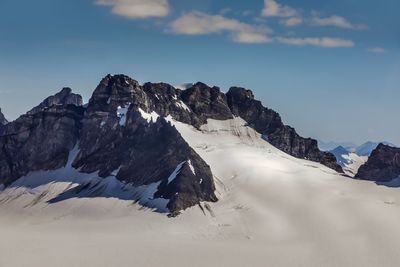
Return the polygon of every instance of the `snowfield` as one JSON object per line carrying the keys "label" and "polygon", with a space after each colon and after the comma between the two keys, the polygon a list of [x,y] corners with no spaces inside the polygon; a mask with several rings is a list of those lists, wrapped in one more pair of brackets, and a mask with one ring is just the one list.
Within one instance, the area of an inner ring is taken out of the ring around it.
{"label": "snowfield", "polygon": [[[143,208],[139,203],[148,200],[153,188],[132,188],[111,177],[99,182],[95,176],[74,174],[67,168],[49,173],[34,173],[17,181],[14,187],[6,189],[0,194],[0,266],[141,266],[203,266],[375,266],[400,266],[400,260],[400,196],[399,189],[376,185],[375,183],[347,178],[320,164],[294,158],[276,149],[265,141],[240,118],[226,121],[209,120],[199,131],[188,125],[167,118],[181,133],[185,139],[210,166],[216,178],[217,194],[220,201],[188,209],[175,219],[148,208]],[[93,186],[93,194],[47,203],[51,199],[81,184],[83,179]],[[137,193],[139,204],[135,203],[126,196],[133,192]],[[155,203],[154,208],[160,207],[160,203]],[[49,177],[58,178],[52,182]],[[157,116],[153,113],[149,120]]]}

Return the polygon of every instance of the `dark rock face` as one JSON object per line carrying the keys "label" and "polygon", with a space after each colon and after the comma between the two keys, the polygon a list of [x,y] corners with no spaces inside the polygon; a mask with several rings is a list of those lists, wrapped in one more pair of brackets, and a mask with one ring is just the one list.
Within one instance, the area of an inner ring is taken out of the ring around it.
{"label": "dark rock face", "polygon": [[5,117],[3,113],[1,111],[1,107],[0,109],[0,125],[6,125],[8,122]]}
{"label": "dark rock face", "polygon": [[319,150],[317,141],[310,138],[304,138],[298,135],[293,127],[284,125],[279,114],[272,110],[264,107],[260,101],[255,100],[252,91],[237,87],[232,87],[226,95],[229,106],[233,114],[242,118],[247,121],[247,123],[257,131],[265,136],[266,140],[279,149],[295,157],[306,159],[320,163],[339,172],[343,172],[342,168],[336,163],[336,159],[334,155],[328,152],[323,152]]}
{"label": "dark rock face", "polygon": [[24,115],[7,125],[2,136],[0,136],[0,184],[8,185],[17,179],[31,171],[40,170],[51,170],[61,168],[66,164],[70,150],[75,146],[79,136],[80,121],[83,114],[83,108],[71,105],[65,106],[54,106],[40,113],[32,115]]}
{"label": "dark rock face", "polygon": [[156,112],[164,117],[170,115],[179,121],[192,125],[197,128],[206,123],[208,119],[214,119],[221,120],[232,119],[233,117],[226,100],[226,96],[222,93],[218,87],[210,87],[207,85],[199,82],[184,90],[177,89],[165,83],[148,83],[144,84],[143,89],[147,93],[149,100],[148,108]]}
{"label": "dark rock face", "polygon": [[69,88],[63,88],[60,92],[54,95],[47,98],[37,106],[26,113],[31,115],[42,111],[54,105],[69,105],[82,106],[83,102],[81,96],[77,94],[73,94],[71,89]]}
{"label": "dark rock face", "polygon": [[[98,171],[100,176],[106,177],[118,169],[116,177],[120,180],[128,182],[136,186],[148,185],[152,183],[161,182],[155,197],[170,199],[167,206],[171,212],[175,213],[204,201],[216,201],[214,182],[210,168],[192,148],[186,143],[177,130],[161,117],[153,122],[143,118],[139,109],[143,112],[157,111],[165,116],[172,114],[182,113],[182,108],[174,104],[177,100],[175,89],[165,84],[146,84],[143,90],[137,82],[132,80],[128,76],[118,75],[116,76],[107,76],[98,86],[89,102],[87,110],[83,119],[80,141],[80,151],[73,164],[74,168],[79,168],[83,172],[91,173]],[[177,176],[172,182],[168,183],[168,178],[181,163],[184,163]],[[189,161],[194,172],[187,170]],[[190,116],[181,115],[189,120]]]}
{"label": "dark rock face", "polygon": [[183,91],[181,95],[182,100],[198,117],[191,123],[195,126],[198,127],[207,122],[207,119],[225,120],[233,118],[231,111],[227,103],[226,96],[222,93],[218,87],[213,87],[211,88],[205,84],[201,83],[196,83],[191,87]]}
{"label": "dark rock face", "polygon": [[388,182],[396,178],[400,177],[400,148],[396,148],[382,144],[379,144],[377,148],[373,151],[366,164],[360,167],[359,171],[355,177],[361,179],[370,180],[380,182]]}
{"label": "dark rock face", "polygon": [[0,109],[0,136],[3,133],[5,126],[8,122],[4,115],[1,111],[1,107]]}

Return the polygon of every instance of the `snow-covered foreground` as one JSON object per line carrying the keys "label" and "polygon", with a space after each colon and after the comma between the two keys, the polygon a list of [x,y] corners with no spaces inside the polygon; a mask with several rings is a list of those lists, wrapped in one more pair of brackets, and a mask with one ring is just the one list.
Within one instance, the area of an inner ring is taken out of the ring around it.
{"label": "snow-covered foreground", "polygon": [[[293,158],[271,146],[239,119],[221,122],[210,120],[201,132],[181,123],[173,122],[187,141],[208,163],[217,179],[219,202],[210,204],[210,211],[194,207],[176,218],[168,218],[165,214],[157,213],[110,193],[108,197],[72,198],[50,204],[45,201],[49,192],[64,191],[62,181],[30,189],[30,193],[12,197],[10,191],[0,206],[0,266],[206,266],[400,266],[400,231],[398,225],[400,218],[400,194],[398,189],[379,186],[371,182],[354,180],[341,176],[319,164]],[[0,199],[5,197],[3,192]]]}

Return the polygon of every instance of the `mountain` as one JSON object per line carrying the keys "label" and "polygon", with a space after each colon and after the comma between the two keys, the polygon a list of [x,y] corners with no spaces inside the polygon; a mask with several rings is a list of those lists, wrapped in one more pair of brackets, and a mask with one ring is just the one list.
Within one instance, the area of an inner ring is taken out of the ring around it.
{"label": "mountain", "polygon": [[1,111],[1,107],[0,109],[0,135],[1,135],[5,126],[8,122],[4,115]]}
{"label": "mountain", "polygon": [[[266,141],[279,139],[276,135],[290,130],[281,125],[276,114],[268,109],[258,110],[258,103],[246,89],[225,94],[200,82],[183,91],[163,83],[139,85],[125,75],[105,76],[86,105],[54,105],[34,114],[26,114],[6,126],[6,134],[0,137],[0,175],[8,171],[12,177],[0,189],[0,237],[1,265],[12,266],[108,266],[150,266],[276,266],[376,266],[383,262],[390,266],[398,266],[400,255],[398,251],[400,236],[397,223],[400,219],[400,196],[397,190],[368,181],[351,179],[320,163],[292,156]],[[295,144],[308,144],[294,134],[293,139],[282,143],[282,147],[293,144],[287,151],[302,152]],[[265,127],[256,120],[257,116],[270,125]],[[238,100],[247,95],[249,100]],[[181,212],[183,206],[190,206]]]}
{"label": "mountain", "polygon": [[175,87],[176,89],[185,90],[193,86],[193,83],[184,83],[182,84],[176,85]]}
{"label": "mountain", "polygon": [[360,156],[353,152],[348,151],[347,149],[342,146],[339,146],[333,150],[329,151],[336,157],[337,161],[337,162],[343,169],[345,173],[346,174],[352,177],[354,177],[357,173],[358,169],[367,161],[368,157],[366,156]]}
{"label": "mountain", "polygon": [[[21,178],[43,171],[51,172],[61,180],[67,180],[71,177],[79,178],[79,187],[73,188],[49,201],[53,202],[77,196],[103,195],[126,198],[126,192],[130,192],[135,200],[150,208],[176,215],[181,211],[204,202],[214,202],[218,200],[215,194],[215,178],[209,166],[199,155],[176,128],[173,121],[183,123],[199,130],[211,120],[225,121],[241,118],[246,126],[253,129],[272,145],[292,156],[321,163],[337,171],[342,172],[333,155],[318,149],[316,140],[300,137],[293,128],[284,125],[278,113],[263,106],[260,101],[255,100],[251,91],[243,88],[233,87],[225,94],[217,87],[211,87],[199,82],[184,90],[177,89],[165,83],[147,83],[142,86],[136,81],[124,75],[108,75],[99,83],[87,105],[82,106],[82,98],[66,87],[60,92],[44,100],[41,104],[7,125],[0,139],[0,183],[7,187],[12,186]],[[125,190],[111,190],[103,181],[113,181]],[[93,175],[101,179],[90,180],[87,175]],[[61,170],[68,177],[60,177]]]}
{"label": "mountain", "polygon": [[32,115],[40,112],[50,107],[55,105],[59,105],[63,106],[68,105],[82,106],[83,102],[82,98],[81,96],[77,94],[73,94],[71,88],[65,87],[67,88],[64,88],[59,92],[47,98],[37,106],[33,108],[29,111],[26,113]]}
{"label": "mountain", "polygon": [[0,110],[0,125],[3,126],[7,124],[8,122],[1,110],[1,107]]}
{"label": "mountain", "polygon": [[360,156],[370,156],[373,150],[377,148],[379,144],[384,144],[390,146],[395,147],[395,145],[388,142],[373,142],[369,141],[355,148],[355,153]]}
{"label": "mountain", "polygon": [[6,125],[8,122],[5,117],[3,113],[1,111],[1,107],[0,109],[0,125]]}
{"label": "mountain", "polygon": [[374,149],[367,161],[359,170],[355,178],[370,180],[380,182],[389,182],[395,179],[400,177],[400,148],[393,147],[383,144],[379,144],[376,149]]}
{"label": "mountain", "polygon": [[326,142],[319,140],[318,141],[318,146],[320,150],[325,151],[331,151],[337,148],[338,147],[342,147],[351,152],[353,152],[353,148],[357,147],[358,146],[351,142],[336,142],[332,141]]}

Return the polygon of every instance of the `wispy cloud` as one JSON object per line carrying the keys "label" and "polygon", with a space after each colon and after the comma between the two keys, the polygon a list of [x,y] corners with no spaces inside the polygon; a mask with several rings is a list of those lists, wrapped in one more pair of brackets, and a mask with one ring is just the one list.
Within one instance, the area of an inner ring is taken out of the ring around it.
{"label": "wispy cloud", "polygon": [[[269,27],[265,26],[265,21],[272,17],[278,18],[281,24],[290,27],[297,26],[304,23],[308,24],[312,23],[317,26],[334,26],[343,28],[356,29],[364,27],[363,25],[356,25],[351,23],[343,17],[337,16],[333,16],[324,18],[318,17],[318,14],[313,13],[312,20],[302,16],[302,12],[299,10],[290,6],[281,4],[276,0],[264,0],[264,7],[262,11],[262,15],[253,23],[245,22],[239,19],[230,17],[226,15],[234,11],[228,7],[220,10],[219,14],[215,15],[197,11],[192,11],[182,15],[169,23],[165,23],[166,32],[175,34],[186,35],[194,35],[227,34],[233,42],[248,44],[279,43],[298,46],[315,46],[327,48],[354,47],[355,45],[352,40],[330,37],[283,37],[279,35],[273,35],[273,31]],[[169,0],[94,0],[97,5],[111,6],[113,14],[133,19],[143,19],[153,17],[166,17],[170,12]],[[382,53],[380,49],[375,48],[369,52]],[[245,11],[246,15],[250,14],[250,11]]]}
{"label": "wispy cloud", "polygon": [[348,29],[361,30],[369,28],[366,25],[362,24],[354,24],[349,21],[345,18],[340,16],[335,15],[331,15],[333,16],[325,17],[313,16],[311,20],[312,25],[319,26],[330,26]]}
{"label": "wispy cloud", "polygon": [[285,25],[286,26],[291,27],[299,25],[303,23],[303,19],[300,17],[292,17],[287,19],[281,20],[281,24]]}
{"label": "wispy cloud", "polygon": [[352,40],[351,40],[339,38],[323,37],[308,37],[304,38],[288,37],[277,37],[275,38],[277,42],[289,45],[302,46],[315,46],[327,48],[352,47],[356,46]]}
{"label": "wispy cloud", "polygon": [[143,19],[153,17],[164,17],[168,15],[170,11],[170,6],[168,0],[97,0],[94,2],[98,5],[108,6],[112,7],[112,13],[117,15],[132,19]]}
{"label": "wispy cloud", "polygon": [[387,50],[381,47],[372,47],[374,48],[370,48],[366,50],[371,53],[382,54],[387,52]]}
{"label": "wispy cloud", "polygon": [[177,34],[194,35],[200,35],[220,33],[225,32],[230,33],[233,41],[241,43],[267,43],[272,41],[267,35],[271,30],[264,26],[257,26],[241,22],[235,19],[228,18],[221,15],[211,15],[200,12],[191,12],[178,18],[170,24],[169,31]]}
{"label": "wispy cloud", "polygon": [[277,1],[273,0],[264,0],[264,7],[262,11],[262,15],[266,17],[294,17],[298,15],[298,12],[293,8],[289,6],[279,4]]}
{"label": "wispy cloud", "polygon": [[262,11],[262,16],[267,17],[280,17],[281,19],[281,24],[282,24],[289,27],[297,26],[303,23],[303,19],[301,16],[300,12],[294,8],[289,6],[280,4],[275,0],[264,0],[264,7]]}

